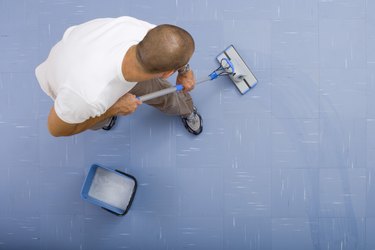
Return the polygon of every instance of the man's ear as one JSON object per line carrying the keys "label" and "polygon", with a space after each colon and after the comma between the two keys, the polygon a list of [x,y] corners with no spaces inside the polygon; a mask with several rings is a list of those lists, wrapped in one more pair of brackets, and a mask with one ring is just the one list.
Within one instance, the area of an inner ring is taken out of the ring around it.
{"label": "man's ear", "polygon": [[162,73],[161,74],[160,78],[165,79],[169,78],[171,75],[175,73],[175,70],[169,70],[171,71],[167,71]]}

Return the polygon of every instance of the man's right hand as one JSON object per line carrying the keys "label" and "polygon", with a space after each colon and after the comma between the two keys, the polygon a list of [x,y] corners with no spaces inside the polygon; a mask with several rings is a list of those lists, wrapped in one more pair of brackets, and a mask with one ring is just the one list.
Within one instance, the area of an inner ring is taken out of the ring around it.
{"label": "man's right hand", "polygon": [[113,115],[127,115],[132,113],[136,110],[138,106],[142,104],[142,102],[138,99],[137,99],[135,95],[128,93],[126,93],[126,94],[119,98],[117,101],[110,109],[112,109]]}
{"label": "man's right hand", "polygon": [[56,113],[56,112],[53,106],[48,117],[48,128],[51,134],[52,135],[57,137],[60,136],[68,136],[79,133],[88,129],[97,123],[104,120],[116,115],[127,115],[133,113],[142,102],[135,97],[134,95],[127,93],[120,98],[114,105],[103,114],[97,117],[91,118],[81,123],[73,124],[67,123],[60,119]]}

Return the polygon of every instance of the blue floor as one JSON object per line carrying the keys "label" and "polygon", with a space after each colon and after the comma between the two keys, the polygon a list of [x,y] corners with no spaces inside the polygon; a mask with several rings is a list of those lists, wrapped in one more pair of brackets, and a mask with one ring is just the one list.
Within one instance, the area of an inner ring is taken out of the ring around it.
{"label": "blue floor", "polygon": [[[59,249],[132,249],[212,249],[335,250],[375,249],[375,0],[166,0],[162,1],[140,0],[0,0],[0,172],[0,249],[10,250]],[[229,80],[224,78],[198,87],[193,92],[194,101],[204,117],[204,133],[195,138],[186,133],[178,118],[166,116],[143,104],[134,115],[121,118],[115,131],[86,132],[69,138],[52,138],[47,131],[46,120],[52,102],[40,89],[34,75],[34,68],[47,57],[49,51],[69,26],[99,17],[114,17],[129,15],[157,24],[166,23],[176,24],[190,30],[196,41],[196,52],[191,64],[198,78],[206,75],[217,66],[215,56],[233,42],[259,80],[257,87],[244,96],[240,95]],[[89,168],[92,163],[123,170],[137,177],[139,188],[132,208],[127,216],[119,218],[81,200],[80,189]]]}

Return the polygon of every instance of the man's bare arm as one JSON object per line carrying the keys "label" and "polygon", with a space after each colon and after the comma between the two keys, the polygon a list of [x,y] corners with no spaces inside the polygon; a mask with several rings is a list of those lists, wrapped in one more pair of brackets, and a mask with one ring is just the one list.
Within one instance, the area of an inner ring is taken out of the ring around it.
{"label": "man's bare arm", "polygon": [[176,80],[177,83],[182,85],[184,86],[184,90],[182,90],[186,93],[194,89],[196,82],[194,74],[192,70],[188,70],[188,71],[182,74],[179,73]]}
{"label": "man's bare arm", "polygon": [[91,118],[81,123],[75,124],[70,124],[65,122],[59,118],[55,111],[54,107],[51,108],[48,118],[48,127],[49,131],[52,135],[56,137],[63,136],[68,136],[80,133],[92,127],[99,122],[103,121],[113,116],[118,115],[127,115],[133,113],[136,109],[141,103],[134,95],[130,94],[125,94],[111,107],[103,114],[99,117]]}

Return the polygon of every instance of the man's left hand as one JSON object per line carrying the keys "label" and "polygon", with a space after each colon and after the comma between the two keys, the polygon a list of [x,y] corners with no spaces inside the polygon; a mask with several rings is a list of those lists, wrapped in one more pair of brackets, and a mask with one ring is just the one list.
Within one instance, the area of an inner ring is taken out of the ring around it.
{"label": "man's left hand", "polygon": [[182,74],[179,73],[176,80],[178,84],[180,84],[184,86],[184,90],[183,88],[184,93],[186,93],[194,89],[196,82],[194,74],[192,70],[190,70]]}

